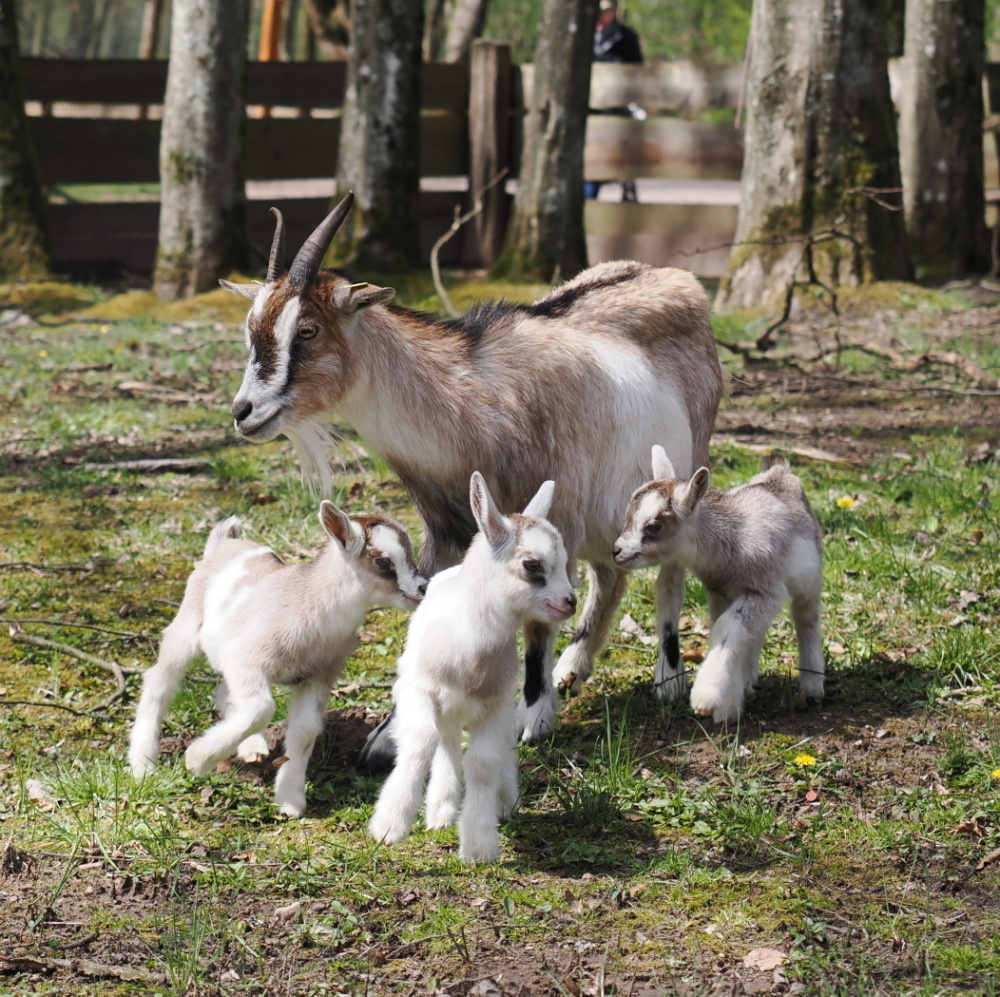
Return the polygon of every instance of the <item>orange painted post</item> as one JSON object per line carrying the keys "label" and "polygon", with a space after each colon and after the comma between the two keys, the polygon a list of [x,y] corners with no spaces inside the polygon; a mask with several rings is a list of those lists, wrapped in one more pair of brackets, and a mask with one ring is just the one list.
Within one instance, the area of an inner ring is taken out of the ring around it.
{"label": "orange painted post", "polygon": [[[277,61],[279,57],[279,49],[281,34],[281,14],[284,0],[265,0],[263,9],[261,31],[258,53],[258,60],[264,62]],[[261,106],[259,110],[259,117],[269,118],[272,110],[267,106]]]}

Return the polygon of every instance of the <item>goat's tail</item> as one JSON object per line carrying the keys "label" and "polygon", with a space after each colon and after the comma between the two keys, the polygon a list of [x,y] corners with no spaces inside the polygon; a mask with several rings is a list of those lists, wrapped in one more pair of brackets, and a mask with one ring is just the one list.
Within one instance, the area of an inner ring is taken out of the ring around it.
{"label": "goat's tail", "polygon": [[790,471],[790,466],[788,460],[783,456],[779,454],[769,454],[764,457],[761,462],[761,473],[766,472],[774,468],[780,468],[782,472],[786,472]]}
{"label": "goat's tail", "polygon": [[232,516],[213,527],[206,543],[204,553],[206,557],[223,541],[229,539],[238,539],[241,535],[241,519],[236,516]]}

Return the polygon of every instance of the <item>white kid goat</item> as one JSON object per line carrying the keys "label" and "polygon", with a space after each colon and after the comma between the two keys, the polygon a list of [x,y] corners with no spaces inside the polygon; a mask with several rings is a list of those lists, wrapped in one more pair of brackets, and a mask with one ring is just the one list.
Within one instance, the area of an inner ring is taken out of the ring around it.
{"label": "white kid goat", "polygon": [[326,500],[319,507],[319,520],[330,539],[313,561],[288,566],[267,546],[241,539],[240,520],[233,516],[213,527],[202,558],[190,576],[178,614],[164,632],[157,663],[146,672],[129,748],[129,764],[138,778],[156,766],[163,720],[192,660],[201,650],[221,679],[214,701],[223,718],[187,748],[186,765],[195,775],[203,775],[235,751],[243,761],[258,761],[269,752],[263,733],[275,712],[271,683],[291,686],[283,753],[288,757],[276,775],[275,800],[282,814],[299,818],[305,810],[305,777],[307,763],[321,728],[332,685],[354,645],[367,611],[380,605],[412,610],[426,591],[426,580],[416,572],[410,540],[403,526],[385,516],[350,517]]}
{"label": "white kid goat", "polygon": [[[462,563],[439,573],[431,580],[425,600],[412,617],[394,688],[396,765],[384,785],[368,827],[375,839],[392,844],[409,834],[429,771],[425,815],[428,829],[447,828],[459,819],[460,856],[467,861],[491,861],[499,856],[498,821],[511,812],[518,800],[514,695],[519,672],[517,631],[531,620],[553,625],[572,616],[577,602],[567,572],[567,554],[560,534],[545,518],[552,504],[555,483],[546,480],[521,514],[502,516],[479,472],[472,473],[469,502],[479,529]],[[463,758],[461,743],[463,729],[468,730],[468,746]]]}
{"label": "white kid goat", "polygon": [[670,564],[688,569],[701,579],[708,591],[711,622],[709,653],[700,667],[691,692],[691,705],[696,715],[712,717],[715,722],[735,721],[741,713],[746,689],[756,682],[760,654],[769,624],[789,596],[799,651],[799,707],[823,698],[825,669],[821,643],[822,533],[800,481],[781,457],[764,458],[761,474],[726,493],[708,489],[710,472],[703,466],[688,480],[679,480],[662,447],[653,448],[653,480],[636,490],[629,501],[625,526],[612,551],[617,564],[624,569]]}

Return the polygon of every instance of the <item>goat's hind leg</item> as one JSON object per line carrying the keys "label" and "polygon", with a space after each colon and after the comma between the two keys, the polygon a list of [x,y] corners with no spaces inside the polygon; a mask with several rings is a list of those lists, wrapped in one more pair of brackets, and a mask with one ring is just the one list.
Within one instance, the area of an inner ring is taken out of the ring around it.
{"label": "goat's hind leg", "polygon": [[199,623],[197,614],[183,605],[174,620],[164,631],[157,661],[144,675],[141,695],[131,733],[128,757],[130,767],[136,778],[150,773],[156,766],[159,753],[162,724],[170,705],[176,697],[188,667],[199,650]]}
{"label": "goat's hind leg", "polygon": [[555,626],[532,621],[525,626],[525,676],[522,696],[517,708],[515,727],[519,737],[526,742],[538,741],[552,730],[556,711],[556,700],[552,682],[553,651],[556,637]]}
{"label": "goat's hind leg", "polygon": [[823,701],[825,681],[825,662],[823,654],[820,618],[821,601],[820,594],[821,580],[812,590],[792,593],[791,614],[796,633],[798,648],[799,688],[795,705],[803,710],[812,703],[819,704]]}
{"label": "goat's hind leg", "polygon": [[368,826],[370,832],[376,840],[391,844],[399,841],[408,836],[423,796],[424,786],[439,740],[433,703],[418,691],[408,689],[400,693],[400,699],[405,702],[405,708],[396,710],[394,716],[395,766],[384,783]]}
{"label": "goat's hind leg", "polygon": [[[307,766],[317,738],[322,731],[326,707],[330,694],[330,680],[325,676],[301,682],[291,689],[284,743],[284,754],[288,757],[278,770],[275,782],[275,801],[280,813],[286,816],[297,818],[304,814],[306,807],[305,787]],[[248,742],[250,738],[241,743],[240,748]]]}

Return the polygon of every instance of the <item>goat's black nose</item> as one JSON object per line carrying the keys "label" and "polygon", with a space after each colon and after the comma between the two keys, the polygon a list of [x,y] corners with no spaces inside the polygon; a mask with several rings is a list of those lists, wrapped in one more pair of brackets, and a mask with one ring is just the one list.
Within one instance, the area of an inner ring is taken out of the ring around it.
{"label": "goat's black nose", "polygon": [[428,586],[427,583],[422,583],[418,588],[419,593],[422,597],[426,595]]}
{"label": "goat's black nose", "polygon": [[249,417],[253,410],[253,404],[249,401],[238,402],[234,401],[232,408],[232,413],[236,422],[243,422]]}
{"label": "goat's black nose", "polygon": [[577,598],[575,595],[571,594],[567,600],[570,607],[571,611],[575,612],[577,605]]}
{"label": "goat's black nose", "polygon": [[615,558],[619,557],[621,553],[621,546],[615,546],[612,553]]}

